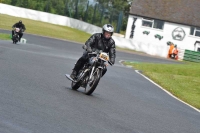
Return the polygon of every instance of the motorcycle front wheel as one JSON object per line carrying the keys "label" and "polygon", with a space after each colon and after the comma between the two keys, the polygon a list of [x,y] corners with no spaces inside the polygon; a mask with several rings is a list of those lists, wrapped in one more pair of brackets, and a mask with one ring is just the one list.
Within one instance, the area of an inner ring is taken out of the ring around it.
{"label": "motorcycle front wheel", "polygon": [[17,42],[17,36],[15,34],[12,39],[13,40],[13,44],[17,44],[18,40]]}
{"label": "motorcycle front wheel", "polygon": [[100,80],[102,72],[101,73],[102,70],[101,69],[97,69],[97,71],[95,71],[95,74],[94,72],[91,78],[91,80],[90,78],[85,88],[85,94],[87,95],[91,95],[96,88]]}

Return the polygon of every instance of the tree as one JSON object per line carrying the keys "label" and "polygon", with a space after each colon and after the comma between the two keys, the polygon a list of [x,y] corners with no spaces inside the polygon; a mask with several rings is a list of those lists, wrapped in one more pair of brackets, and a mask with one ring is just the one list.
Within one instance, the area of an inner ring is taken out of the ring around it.
{"label": "tree", "polygon": [[61,15],[64,15],[64,11],[65,5],[63,0],[52,0],[51,5],[52,10],[53,8],[53,13]]}
{"label": "tree", "polygon": [[11,2],[11,0],[0,0],[0,3],[10,4]]}

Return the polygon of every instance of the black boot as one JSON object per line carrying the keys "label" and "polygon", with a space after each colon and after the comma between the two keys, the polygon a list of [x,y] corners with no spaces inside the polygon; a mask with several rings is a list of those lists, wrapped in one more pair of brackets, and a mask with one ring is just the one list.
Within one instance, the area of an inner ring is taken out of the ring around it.
{"label": "black boot", "polygon": [[74,67],[72,70],[73,70],[70,76],[73,80],[77,75],[79,71],[83,66],[85,62],[85,60],[82,56],[81,58],[79,58]]}
{"label": "black boot", "polygon": [[13,39],[14,31],[12,29],[12,35],[11,39]]}
{"label": "black boot", "polygon": [[74,80],[77,75],[77,72],[74,70],[73,70],[70,76],[73,80]]}

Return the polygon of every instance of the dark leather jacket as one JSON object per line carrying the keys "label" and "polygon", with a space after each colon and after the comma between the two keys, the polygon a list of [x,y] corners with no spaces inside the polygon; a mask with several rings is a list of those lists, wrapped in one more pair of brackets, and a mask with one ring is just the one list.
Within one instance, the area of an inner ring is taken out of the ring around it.
{"label": "dark leather jacket", "polygon": [[115,48],[115,41],[111,38],[108,40],[104,39],[104,38],[102,33],[98,33],[94,34],[87,40],[85,44],[87,47],[91,47],[94,52],[96,49],[101,50],[104,52],[110,53],[109,54],[110,62],[114,64],[115,62],[116,53]]}
{"label": "dark leather jacket", "polygon": [[25,26],[22,22],[21,26],[19,23],[15,23],[12,27],[13,28],[20,28],[22,31],[23,33],[26,29]]}

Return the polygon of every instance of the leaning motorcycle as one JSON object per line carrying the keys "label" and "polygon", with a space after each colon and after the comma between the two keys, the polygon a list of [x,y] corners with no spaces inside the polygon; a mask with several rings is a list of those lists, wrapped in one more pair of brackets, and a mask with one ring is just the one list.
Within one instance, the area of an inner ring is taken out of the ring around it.
{"label": "leaning motorcycle", "polygon": [[[93,93],[93,92],[96,88],[102,76],[102,72],[104,67],[104,65],[109,65],[106,63],[109,63],[112,67],[112,63],[109,61],[109,57],[108,53],[106,53],[100,50],[99,52],[97,49],[97,51],[89,53],[87,53],[89,57],[88,61],[84,64],[83,68],[79,71],[75,79],[76,80],[71,79],[69,75],[66,75],[66,77],[72,81],[71,86],[72,89],[75,90],[79,89],[79,87],[81,87],[85,88],[84,94],[89,95]],[[87,48],[85,44],[82,48],[86,50]]]}
{"label": "leaning motorcycle", "polygon": [[16,44],[19,40],[20,36],[19,38],[20,28],[15,28],[14,31],[13,38],[12,36],[13,44]]}

